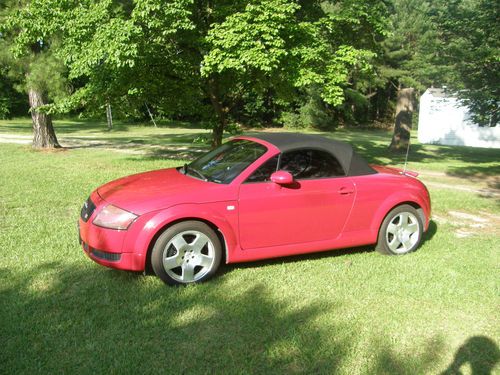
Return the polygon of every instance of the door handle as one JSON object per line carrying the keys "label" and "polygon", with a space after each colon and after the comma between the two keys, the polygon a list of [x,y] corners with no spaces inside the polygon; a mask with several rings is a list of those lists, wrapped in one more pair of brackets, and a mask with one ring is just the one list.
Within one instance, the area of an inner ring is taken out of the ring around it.
{"label": "door handle", "polygon": [[354,189],[349,187],[341,187],[338,191],[339,194],[343,195],[352,194],[354,193]]}

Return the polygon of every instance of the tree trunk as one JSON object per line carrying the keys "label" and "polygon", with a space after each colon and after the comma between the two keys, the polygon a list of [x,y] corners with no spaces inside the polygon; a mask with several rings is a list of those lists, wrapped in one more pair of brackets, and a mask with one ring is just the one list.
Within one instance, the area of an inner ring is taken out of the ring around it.
{"label": "tree trunk", "polygon": [[414,96],[414,88],[406,88],[398,90],[396,111],[394,131],[391,143],[389,147],[390,151],[404,151],[408,146],[410,138],[410,133],[412,126],[412,116],[414,109],[414,105],[415,101]]}
{"label": "tree trunk", "polygon": [[214,79],[210,79],[208,82],[208,91],[211,103],[217,118],[217,120],[213,127],[212,136],[212,140],[211,144],[212,148],[216,148],[222,144],[223,133],[227,123],[227,117],[226,115],[227,109],[223,107],[218,94],[217,85]]}
{"label": "tree trunk", "polygon": [[30,111],[32,116],[33,136],[33,148],[60,148],[53,126],[51,116],[47,114],[38,111],[39,107],[45,104],[42,92],[31,87],[28,92],[29,96]]}
{"label": "tree trunk", "polygon": [[108,102],[106,105],[106,112],[107,122],[108,130],[111,130],[113,127],[112,111],[111,106]]}

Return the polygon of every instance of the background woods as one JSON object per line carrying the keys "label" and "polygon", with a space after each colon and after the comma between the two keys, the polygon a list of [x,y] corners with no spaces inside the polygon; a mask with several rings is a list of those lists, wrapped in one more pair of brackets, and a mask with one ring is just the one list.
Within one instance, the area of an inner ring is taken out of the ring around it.
{"label": "background woods", "polygon": [[198,0],[127,0],[69,1],[49,0],[17,1],[7,0],[0,4],[0,117],[32,114],[36,147],[59,147],[51,122],[51,115],[66,113],[89,117],[103,117],[111,106],[114,118],[145,120],[152,118],[204,122],[212,131],[212,146],[220,144],[224,132],[233,131],[239,126],[283,126],[298,129],[312,127],[322,130],[332,130],[340,126],[365,127],[393,124],[396,117],[396,100],[401,89],[413,88],[416,98],[428,87],[445,85],[459,94],[476,113],[476,120],[484,125],[495,126],[498,115],[499,91],[498,2],[490,0],[454,1],[369,0],[305,1],[267,0],[252,1]]}

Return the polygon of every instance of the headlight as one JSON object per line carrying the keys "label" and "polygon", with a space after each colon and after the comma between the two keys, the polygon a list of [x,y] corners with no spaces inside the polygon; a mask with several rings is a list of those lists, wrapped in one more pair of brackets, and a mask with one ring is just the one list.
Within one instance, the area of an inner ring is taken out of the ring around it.
{"label": "headlight", "polygon": [[126,230],[130,225],[138,216],[132,213],[110,204],[102,209],[97,215],[93,221],[93,224],[103,227],[113,229]]}

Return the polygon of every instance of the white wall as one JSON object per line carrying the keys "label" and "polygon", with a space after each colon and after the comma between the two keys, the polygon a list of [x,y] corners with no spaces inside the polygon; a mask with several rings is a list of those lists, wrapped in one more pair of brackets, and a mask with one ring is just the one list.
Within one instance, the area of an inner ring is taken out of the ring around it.
{"label": "white wall", "polygon": [[432,91],[440,91],[436,89],[429,89],[421,96],[420,103],[418,129],[418,139],[420,143],[448,145],[458,145],[475,147],[494,148],[500,148],[500,126],[492,127],[480,127],[472,122],[466,107],[460,105],[456,98],[433,95]]}

